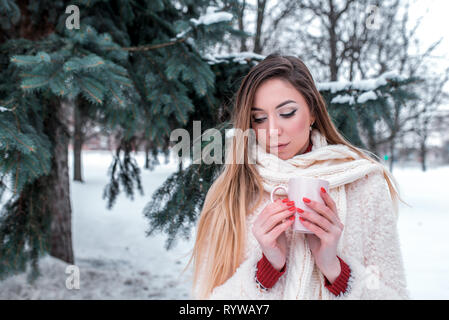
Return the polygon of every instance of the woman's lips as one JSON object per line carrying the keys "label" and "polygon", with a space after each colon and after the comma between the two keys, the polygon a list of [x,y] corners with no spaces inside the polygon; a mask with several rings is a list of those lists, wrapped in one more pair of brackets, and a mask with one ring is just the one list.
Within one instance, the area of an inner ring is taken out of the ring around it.
{"label": "woman's lips", "polygon": [[280,144],[277,146],[271,147],[271,148],[279,150],[283,150],[289,143],[285,143],[287,144]]}

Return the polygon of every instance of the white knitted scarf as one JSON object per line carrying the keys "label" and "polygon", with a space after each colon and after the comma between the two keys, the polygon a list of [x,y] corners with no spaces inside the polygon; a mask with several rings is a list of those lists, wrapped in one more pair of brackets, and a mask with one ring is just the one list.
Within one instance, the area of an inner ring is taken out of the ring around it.
{"label": "white knitted scarf", "polygon": [[[329,194],[337,204],[339,220],[345,225],[346,211],[346,200],[345,185],[363,177],[368,174],[377,170],[382,170],[381,165],[377,165],[372,162],[361,157],[345,145],[328,145],[326,139],[316,128],[311,131],[312,151],[298,155],[286,160],[282,160],[275,155],[268,153],[259,145],[255,142],[251,147],[256,157],[256,167],[263,180],[263,187],[269,194],[277,184],[287,186],[289,178],[297,176],[313,177],[327,180],[329,184]],[[290,251],[287,258],[288,266],[286,276],[286,286],[283,299],[316,299],[317,292],[313,292],[311,280],[314,267],[313,257],[305,237],[303,233],[293,232],[290,244]],[[275,194],[285,195],[285,191],[279,188]],[[337,254],[341,256],[341,239],[337,249]],[[324,276],[318,271],[320,279],[324,284]]]}

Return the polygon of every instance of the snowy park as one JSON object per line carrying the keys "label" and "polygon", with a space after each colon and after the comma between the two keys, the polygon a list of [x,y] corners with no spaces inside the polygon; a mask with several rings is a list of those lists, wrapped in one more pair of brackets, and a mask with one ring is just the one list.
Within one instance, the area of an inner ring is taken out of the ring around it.
{"label": "snowy park", "polygon": [[[194,229],[190,241],[179,239],[173,249],[167,251],[164,247],[166,236],[162,234],[146,237],[145,232],[148,228],[148,222],[142,214],[143,209],[151,197],[152,192],[176,169],[176,163],[172,161],[164,165],[164,157],[160,158],[162,164],[153,171],[143,170],[144,155],[139,153],[136,158],[142,170],[142,180],[145,196],[136,195],[134,202],[121,194],[112,210],[107,210],[102,195],[103,189],[107,182],[107,170],[113,154],[106,151],[84,151],[83,156],[85,183],[71,182],[70,189],[72,199],[73,243],[75,258],[75,265],[79,267],[80,282],[79,289],[68,289],[65,282],[69,276],[66,272],[67,263],[49,256],[43,258],[40,263],[41,275],[33,285],[27,283],[25,274],[16,275],[1,282],[0,299],[192,299],[190,295],[192,269],[182,272],[187,263],[194,241]],[[392,171],[399,183],[402,197],[411,207],[401,204],[398,226],[408,286],[412,299],[449,299],[449,246],[446,238],[449,225],[449,201],[443,183],[449,179],[449,167],[431,168],[424,174],[418,167],[396,168]]]}
{"label": "snowy park", "polygon": [[[221,283],[225,297],[259,297],[259,290],[274,288],[283,265],[288,262],[284,285],[276,287],[284,300],[331,299],[342,294],[349,299],[407,298],[401,273],[377,275],[385,280],[380,291],[369,291],[360,286],[362,274],[384,264],[381,270],[405,270],[407,289],[411,299],[449,299],[449,200],[445,185],[449,179],[449,41],[445,31],[449,1],[399,0],[382,1],[348,0],[261,0],[193,1],[175,0],[65,1],[0,0],[0,300],[187,300],[206,296]],[[295,187],[288,192],[317,191],[321,197],[331,192],[339,205],[324,207],[298,193],[289,199],[301,199],[322,214],[305,211],[286,200],[289,212],[273,204],[252,223],[256,246],[243,246],[250,199],[260,185],[269,193],[290,181],[291,177],[322,178],[323,188]],[[397,241],[388,240],[392,232],[375,230],[371,221],[387,221],[390,217],[379,188],[383,180],[372,184],[364,177],[378,169],[370,156],[390,170],[398,183],[400,199],[397,224],[402,256],[399,262]],[[283,229],[293,220],[292,212],[322,240],[298,245],[294,237],[288,253]],[[193,258],[201,262],[203,253],[212,259],[206,264],[204,285],[193,296]],[[345,234],[336,211],[355,218]],[[348,253],[349,269],[335,252],[343,242],[342,256]],[[241,161],[255,150],[260,163]],[[253,260],[261,247],[265,256],[260,265]],[[356,193],[346,192],[345,186],[357,180]],[[255,137],[261,148],[243,147]],[[248,264],[237,260],[246,248]],[[243,272],[232,278],[238,261]],[[316,276],[327,279],[325,292]],[[256,286],[245,286],[251,276]],[[180,165],[174,155],[187,161]]]}

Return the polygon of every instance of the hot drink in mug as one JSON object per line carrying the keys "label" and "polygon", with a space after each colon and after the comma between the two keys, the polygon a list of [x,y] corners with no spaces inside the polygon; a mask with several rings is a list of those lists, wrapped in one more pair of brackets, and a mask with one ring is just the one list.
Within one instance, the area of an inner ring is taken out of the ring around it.
{"label": "hot drink in mug", "polygon": [[[325,204],[325,203],[320,194],[321,186],[329,193],[329,183],[327,180],[309,177],[298,176],[289,179],[287,188],[282,185],[275,186],[271,192],[270,196],[271,198],[271,202],[274,202],[274,195],[277,189],[284,189],[288,196],[288,199],[295,202],[295,206],[305,211],[317,212],[304,204],[302,199],[305,197],[313,201],[316,201]],[[295,218],[293,226],[293,230],[298,232],[305,233],[313,233],[304,226],[299,219],[300,213],[295,210]]]}

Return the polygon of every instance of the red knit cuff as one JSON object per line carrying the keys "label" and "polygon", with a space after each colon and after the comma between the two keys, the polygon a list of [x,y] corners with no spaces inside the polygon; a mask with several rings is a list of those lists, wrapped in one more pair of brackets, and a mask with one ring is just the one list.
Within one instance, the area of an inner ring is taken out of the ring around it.
{"label": "red knit cuff", "polygon": [[325,287],[331,292],[335,295],[337,296],[341,293],[343,293],[346,291],[349,277],[350,277],[350,273],[351,271],[349,267],[341,258],[337,256],[340,262],[341,270],[340,274],[335,281],[331,284],[325,276]]}
{"label": "red knit cuff", "polygon": [[281,270],[277,270],[271,265],[270,261],[266,258],[264,254],[263,254],[261,259],[257,262],[257,272],[256,277],[260,284],[266,288],[270,288],[273,287],[279,278],[281,276],[285,273],[286,267],[286,263]]}

